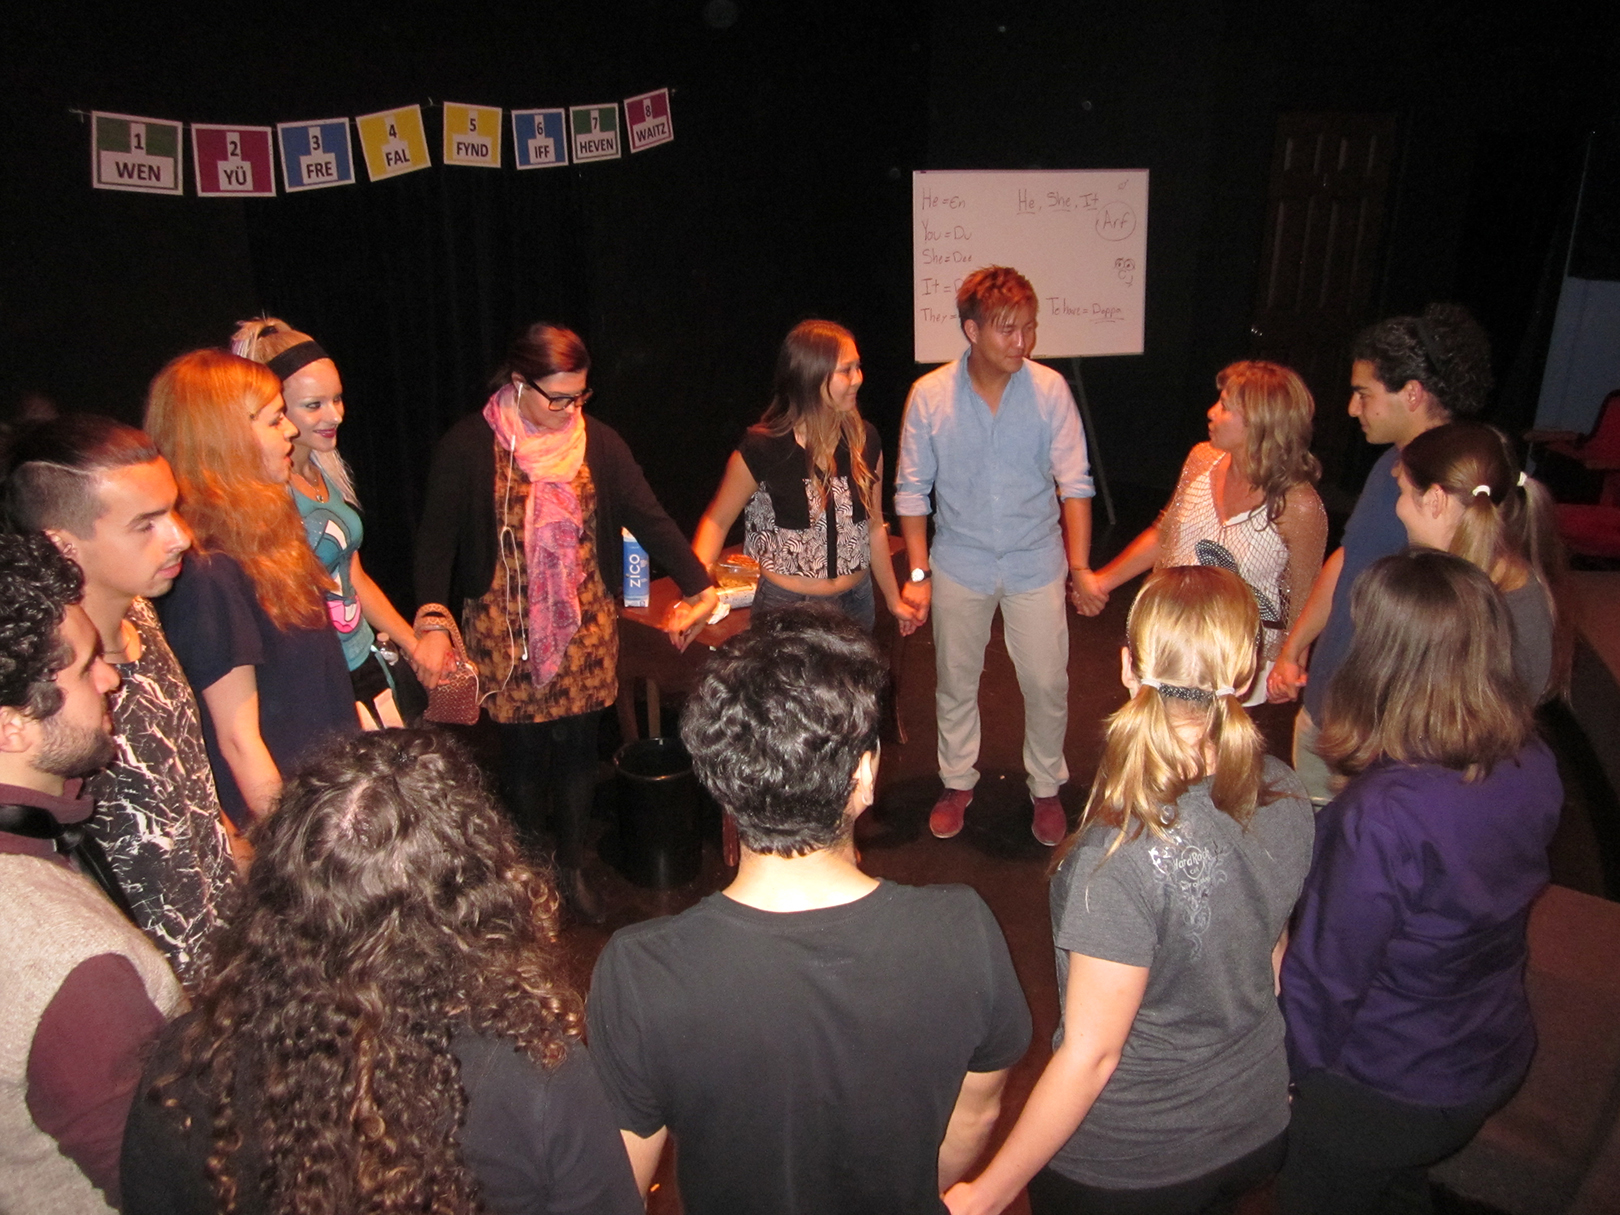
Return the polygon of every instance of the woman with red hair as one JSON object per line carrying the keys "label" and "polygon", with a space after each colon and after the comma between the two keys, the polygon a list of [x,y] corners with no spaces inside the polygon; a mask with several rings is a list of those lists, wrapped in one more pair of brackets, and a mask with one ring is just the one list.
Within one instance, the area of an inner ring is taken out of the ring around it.
{"label": "woman with red hair", "polygon": [[198,350],[172,360],[153,380],[149,393],[144,427],[170,463],[179,486],[178,511],[193,534],[193,549],[172,591],[157,604],[166,635],[199,700],[204,734],[223,809],[239,831],[268,811],[286,770],[316,742],[329,734],[355,732],[358,722],[342,646],[329,621],[324,599],[332,582],[305,541],[301,519],[286,488],[291,470],[291,434],[278,378],[264,366],[219,350]]}

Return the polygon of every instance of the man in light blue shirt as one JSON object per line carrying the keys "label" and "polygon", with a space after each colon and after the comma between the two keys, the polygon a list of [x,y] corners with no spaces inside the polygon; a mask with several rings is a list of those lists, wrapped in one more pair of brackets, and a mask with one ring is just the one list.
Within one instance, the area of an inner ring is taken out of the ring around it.
{"label": "man in light blue shirt", "polygon": [[[1062,748],[1067,721],[1068,626],[1064,608],[1065,586],[1075,607],[1102,608],[1079,575],[1089,573],[1092,485],[1081,424],[1066,382],[1058,373],[1028,359],[1035,345],[1037,298],[1028,280],[1008,267],[987,267],[971,273],[958,290],[957,305],[968,351],[917,380],[908,399],[901,436],[895,503],[912,570],[902,596],[926,617],[933,609],[939,769],[945,788],[930,817],[931,831],[942,839],[959,833],[979,775],[975,768],[980,742],[978,687],[993,617],[998,607],[1025,704],[1024,760],[1033,806],[1033,833],[1043,844],[1056,845],[1068,828],[1057,790],[1069,779]],[[926,537],[932,491],[936,532],[931,553]]]}

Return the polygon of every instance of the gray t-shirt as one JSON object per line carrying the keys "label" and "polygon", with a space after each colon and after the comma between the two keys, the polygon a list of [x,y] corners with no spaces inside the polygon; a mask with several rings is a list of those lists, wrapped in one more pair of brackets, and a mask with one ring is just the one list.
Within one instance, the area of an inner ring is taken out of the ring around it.
{"label": "gray t-shirt", "polygon": [[[1083,1184],[1112,1189],[1147,1189],[1197,1178],[1246,1154],[1283,1132],[1289,1122],[1284,1026],[1276,1001],[1271,956],[1309,870],[1314,834],[1312,808],[1296,775],[1280,761],[1267,757],[1265,782],[1284,796],[1257,809],[1246,829],[1213,806],[1207,780],[1180,798],[1165,840],[1143,833],[1104,858],[1116,832],[1102,825],[1088,831],[1054,876],[1050,894],[1060,996],[1067,991],[1069,952],[1151,970],[1147,987],[1116,1069],[1082,1124],[1050,1162],[1055,1171]],[[1060,1021],[1053,1048],[1063,1041]]]}
{"label": "gray t-shirt", "polygon": [[1547,591],[1539,579],[1531,575],[1522,586],[1502,595],[1512,618],[1514,631],[1513,662],[1516,676],[1528,691],[1533,702],[1540,703],[1546,691],[1552,664],[1554,626]]}

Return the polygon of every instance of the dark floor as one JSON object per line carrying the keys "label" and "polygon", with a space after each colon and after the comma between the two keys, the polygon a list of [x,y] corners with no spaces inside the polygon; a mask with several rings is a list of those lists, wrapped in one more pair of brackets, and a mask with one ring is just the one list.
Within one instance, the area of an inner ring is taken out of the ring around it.
{"label": "dark floor", "polygon": [[[904,745],[892,734],[884,739],[877,801],[857,824],[856,839],[867,872],[910,884],[966,882],[984,897],[1002,926],[1035,1020],[1034,1045],[1011,1074],[996,1142],[1008,1131],[1048,1056],[1058,1011],[1044,872],[1052,852],[1033,839],[1021,762],[1022,710],[1013,671],[997,623],[986,663],[980,699],[984,730],[980,783],[963,832],[950,841],[935,840],[927,831],[927,814],[940,789],[934,758],[932,638],[927,628],[893,647],[900,717],[909,735]],[[1070,618],[1071,709],[1066,749],[1072,779],[1062,794],[1072,822],[1078,817],[1094,770],[1103,717],[1124,701],[1117,659],[1133,585],[1118,593],[1098,619]],[[1605,874],[1603,853],[1613,851],[1613,797],[1593,774],[1572,723],[1555,715],[1550,730],[1572,793],[1563,826],[1553,847],[1554,881],[1615,898],[1614,873]],[[705,844],[703,870],[696,882],[661,893],[632,886],[603,859],[593,865],[592,876],[604,894],[610,917],[604,927],[572,926],[567,931],[582,986],[611,931],[646,918],[678,911],[725,885],[717,838]],[[1160,505],[1156,496],[1116,486],[1122,519],[1113,530],[1100,525],[1094,549],[1099,565],[1147,523]],[[1287,758],[1294,707],[1265,706],[1255,714],[1275,753]],[[604,778],[599,799],[602,855],[613,856],[615,786]],[[649,1205],[655,1215],[680,1211],[668,1155]],[[1491,1210],[1439,1196],[1444,1211],[1484,1215]],[[1246,1215],[1270,1211],[1269,1194],[1262,1192],[1245,1201]],[[1028,1211],[1021,1198],[1012,1211]]]}

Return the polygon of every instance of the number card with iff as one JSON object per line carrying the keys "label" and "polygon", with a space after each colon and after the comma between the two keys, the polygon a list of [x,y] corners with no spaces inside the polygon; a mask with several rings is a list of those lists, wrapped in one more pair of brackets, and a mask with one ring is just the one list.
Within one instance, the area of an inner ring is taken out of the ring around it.
{"label": "number card with iff", "polygon": [[565,111],[557,108],[511,111],[516,167],[520,170],[565,166],[570,163],[567,141]]}
{"label": "number card with iff", "polygon": [[502,160],[501,109],[447,102],[443,106],[443,163],[463,166],[499,168]]}
{"label": "number card with iff", "polygon": [[268,127],[192,123],[191,128],[196,194],[206,197],[276,197],[276,190],[273,161],[272,130]]}

